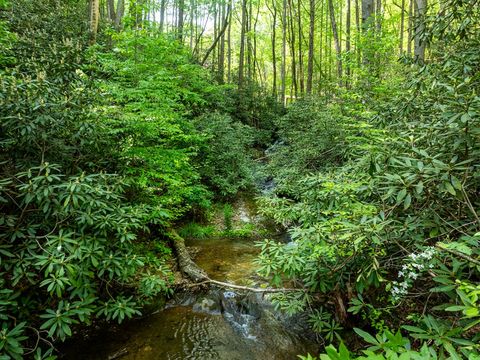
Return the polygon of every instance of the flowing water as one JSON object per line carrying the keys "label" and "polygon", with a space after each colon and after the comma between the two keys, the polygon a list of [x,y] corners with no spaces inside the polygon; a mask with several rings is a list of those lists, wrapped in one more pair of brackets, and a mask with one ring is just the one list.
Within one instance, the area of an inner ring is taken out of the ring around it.
{"label": "flowing water", "polygon": [[[168,303],[166,308],[142,319],[134,320],[121,325],[99,331],[88,339],[70,343],[64,353],[64,359],[85,359],[160,360],[164,359],[227,360],[297,359],[296,354],[315,353],[316,346],[309,336],[303,317],[289,318],[276,312],[266,297],[261,294],[246,294],[220,289],[214,289],[204,293],[194,294],[184,294]],[[251,239],[212,238],[205,240],[187,241],[187,245],[196,249],[195,261],[201,267],[214,279],[240,284],[258,283],[259,279],[255,274],[254,259],[258,252]]]}

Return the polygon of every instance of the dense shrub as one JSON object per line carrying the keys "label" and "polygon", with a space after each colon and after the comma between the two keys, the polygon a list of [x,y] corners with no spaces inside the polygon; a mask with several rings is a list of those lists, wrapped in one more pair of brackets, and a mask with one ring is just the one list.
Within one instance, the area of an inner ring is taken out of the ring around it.
{"label": "dense shrub", "polygon": [[228,197],[232,197],[240,190],[244,190],[251,186],[253,182],[252,173],[252,161],[249,155],[249,148],[253,141],[252,128],[237,121],[233,120],[227,115],[215,113],[214,114],[206,115],[195,120],[195,124],[200,133],[205,136],[206,140],[200,148],[197,158],[200,173],[207,184],[221,196]]}
{"label": "dense shrub", "polygon": [[[290,184],[288,195],[278,190],[278,196],[262,199],[263,212],[289,227],[293,242],[285,245],[270,241],[262,245],[261,272],[279,283],[284,279],[298,281],[309,290],[306,295],[279,296],[277,300],[280,308],[298,310],[310,305],[320,293],[336,300],[328,308],[334,312],[334,323],[328,322],[321,311],[312,313],[312,321],[325,337],[336,324],[348,325],[349,318],[380,334],[375,338],[361,331],[365,341],[375,344],[364,358],[372,359],[397,358],[474,358],[478,356],[480,305],[478,298],[480,225],[479,221],[480,105],[478,12],[469,12],[475,1],[460,2],[450,1],[446,3],[447,15],[431,18],[427,35],[432,43],[439,44],[439,57],[407,74],[405,87],[393,98],[375,108],[384,110],[365,123],[356,115],[347,121],[357,124],[353,132],[349,126],[345,158],[351,159],[336,168],[321,166],[331,163],[332,159],[317,160],[319,165],[312,173]],[[299,147],[289,146],[291,159],[300,159],[297,168],[309,168],[309,143],[296,141]],[[342,149],[346,147],[328,134],[347,129],[331,122],[332,129],[320,141],[323,149]],[[342,345],[339,353],[331,347],[322,359],[347,359],[351,355]],[[399,328],[415,340],[414,347],[425,345],[419,352],[408,350],[413,341],[384,331]],[[465,29],[465,21],[472,25]]]}
{"label": "dense shrub", "polygon": [[342,113],[340,107],[336,104],[327,104],[320,99],[312,97],[300,100],[292,104],[285,115],[276,119],[277,135],[279,139],[268,149],[267,153],[269,160],[269,169],[279,186],[279,190],[289,192],[289,186],[310,173],[342,164],[348,151],[347,126],[347,119]]}

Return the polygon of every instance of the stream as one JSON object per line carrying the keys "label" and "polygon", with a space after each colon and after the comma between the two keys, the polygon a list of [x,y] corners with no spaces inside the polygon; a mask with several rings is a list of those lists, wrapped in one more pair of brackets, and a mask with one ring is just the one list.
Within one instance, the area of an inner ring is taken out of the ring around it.
{"label": "stream", "polygon": [[[71,341],[65,348],[63,359],[80,359],[105,360],[109,359],[136,360],[204,359],[233,360],[297,359],[297,354],[315,353],[317,348],[304,316],[288,317],[276,311],[268,300],[268,296],[260,293],[254,294],[213,288],[202,293],[188,294],[181,294],[166,304],[165,308],[141,319],[134,320],[106,329],[99,330],[88,339]],[[208,239],[186,241],[186,245],[195,249],[195,262],[206,271],[212,279],[243,285],[257,284],[261,281],[256,274],[254,260],[259,250],[254,245],[254,240],[247,238],[212,238]]]}

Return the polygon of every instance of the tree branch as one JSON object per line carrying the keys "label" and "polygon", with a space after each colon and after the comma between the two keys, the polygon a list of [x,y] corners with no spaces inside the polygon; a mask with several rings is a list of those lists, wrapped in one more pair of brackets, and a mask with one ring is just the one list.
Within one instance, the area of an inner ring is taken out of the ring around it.
{"label": "tree branch", "polygon": [[210,279],[197,283],[189,284],[186,286],[191,287],[198,286],[206,284],[213,284],[222,287],[248,291],[252,292],[261,293],[270,293],[285,292],[289,292],[304,291],[304,289],[292,288],[256,288],[245,286],[238,285],[230,283],[215,280],[208,278]]}
{"label": "tree branch", "polygon": [[213,43],[207,51],[203,58],[200,65],[204,65],[210,54],[213,51],[217,44],[224,34],[228,26],[229,22],[229,17],[231,9],[231,5],[229,4],[227,9],[227,13],[225,17],[223,26],[220,32],[215,39]]}
{"label": "tree branch", "polygon": [[479,266],[480,266],[480,261],[473,258],[467,255],[455,250],[447,248],[438,243],[434,245],[436,246],[435,247],[441,250],[446,251],[454,255],[462,258]]}

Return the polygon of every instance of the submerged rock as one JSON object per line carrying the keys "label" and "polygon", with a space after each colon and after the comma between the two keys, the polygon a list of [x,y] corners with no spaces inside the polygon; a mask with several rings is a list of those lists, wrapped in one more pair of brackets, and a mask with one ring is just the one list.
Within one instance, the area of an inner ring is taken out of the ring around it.
{"label": "submerged rock", "polygon": [[215,299],[204,297],[195,302],[192,307],[193,311],[198,312],[202,312],[212,314],[220,314],[221,312],[221,307],[219,301]]}

